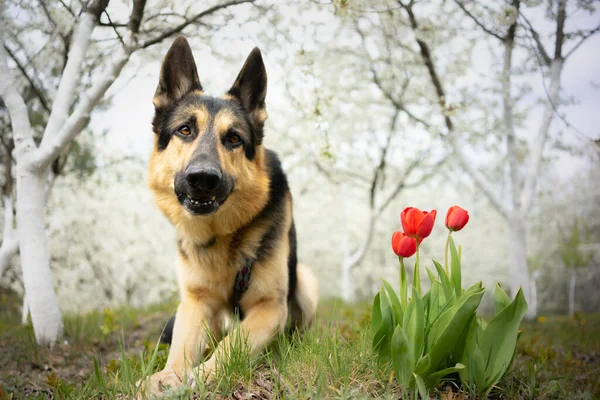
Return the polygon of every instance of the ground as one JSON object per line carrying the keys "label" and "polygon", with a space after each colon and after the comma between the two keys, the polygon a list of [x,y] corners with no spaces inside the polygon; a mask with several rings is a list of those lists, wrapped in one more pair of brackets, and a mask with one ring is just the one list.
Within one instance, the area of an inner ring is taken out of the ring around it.
{"label": "ground", "polygon": [[[78,317],[68,315],[65,319],[65,339],[50,350],[34,346],[32,327],[19,325],[18,318],[0,314],[0,399],[40,398],[107,399],[134,397],[136,390],[135,382],[144,374],[163,366],[168,349],[165,345],[155,346],[162,325],[175,309],[172,303],[140,310],[126,308],[97,312]],[[289,398],[400,398],[401,392],[388,368],[380,369],[371,352],[369,333],[370,309],[368,304],[348,306],[339,301],[329,300],[320,305],[318,325],[303,336],[281,336],[259,359],[252,359],[243,351],[232,352],[231,361],[220,370],[216,382],[208,386],[174,392],[169,398],[254,399]],[[492,393],[491,398],[591,399],[600,397],[600,315],[544,316],[533,322],[523,322],[516,358],[508,375]],[[445,399],[475,398],[451,381],[441,384],[432,395]]]}

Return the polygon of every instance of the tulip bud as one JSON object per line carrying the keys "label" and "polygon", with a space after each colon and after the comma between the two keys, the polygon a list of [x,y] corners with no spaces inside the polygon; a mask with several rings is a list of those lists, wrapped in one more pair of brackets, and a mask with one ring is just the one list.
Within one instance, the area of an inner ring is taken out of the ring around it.
{"label": "tulip bud", "polygon": [[410,257],[415,254],[416,250],[416,239],[406,235],[401,232],[394,232],[392,236],[392,248],[394,252],[397,256],[405,258]]}
{"label": "tulip bud", "polygon": [[469,219],[468,211],[456,205],[449,208],[446,217],[445,224],[447,228],[451,231],[460,231],[467,223]]}

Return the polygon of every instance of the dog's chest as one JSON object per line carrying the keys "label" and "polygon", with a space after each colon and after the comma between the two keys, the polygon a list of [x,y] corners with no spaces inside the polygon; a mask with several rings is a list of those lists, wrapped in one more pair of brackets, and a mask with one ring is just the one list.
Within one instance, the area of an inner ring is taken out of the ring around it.
{"label": "dog's chest", "polygon": [[226,240],[220,239],[209,245],[196,245],[180,240],[179,259],[180,257],[179,278],[180,288],[189,293],[200,295],[207,295],[214,299],[227,304],[231,299],[237,273],[244,265],[244,256]]}

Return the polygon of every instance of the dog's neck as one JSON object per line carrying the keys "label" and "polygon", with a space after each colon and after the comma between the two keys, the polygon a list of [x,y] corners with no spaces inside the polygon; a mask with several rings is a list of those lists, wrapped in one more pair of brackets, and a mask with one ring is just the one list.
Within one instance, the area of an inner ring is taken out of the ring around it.
{"label": "dog's neck", "polygon": [[[178,232],[177,237],[177,245],[179,253],[189,262],[195,264],[211,254],[213,252],[229,254],[230,265],[241,266],[244,260],[251,259],[255,259],[261,246],[261,240],[275,222],[259,216],[240,228],[236,232],[229,234],[208,236],[200,238],[188,235],[182,232]],[[228,249],[224,251],[224,247]]]}

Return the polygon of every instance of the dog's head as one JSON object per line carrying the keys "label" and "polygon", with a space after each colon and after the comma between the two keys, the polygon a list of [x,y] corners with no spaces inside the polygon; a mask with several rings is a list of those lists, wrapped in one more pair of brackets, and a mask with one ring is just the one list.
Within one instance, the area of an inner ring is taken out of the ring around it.
{"label": "dog's head", "polygon": [[155,116],[153,122],[155,141],[149,172],[149,184],[161,209],[177,225],[181,219],[209,217],[213,218],[227,208],[229,203],[258,203],[265,195],[267,183],[263,171],[263,127],[267,116],[265,104],[267,77],[260,50],[256,48],[251,52],[229,91],[221,97],[210,97],[203,92],[190,46],[185,38],[177,37],[165,57],[161,68],[159,83],[154,96]]}

